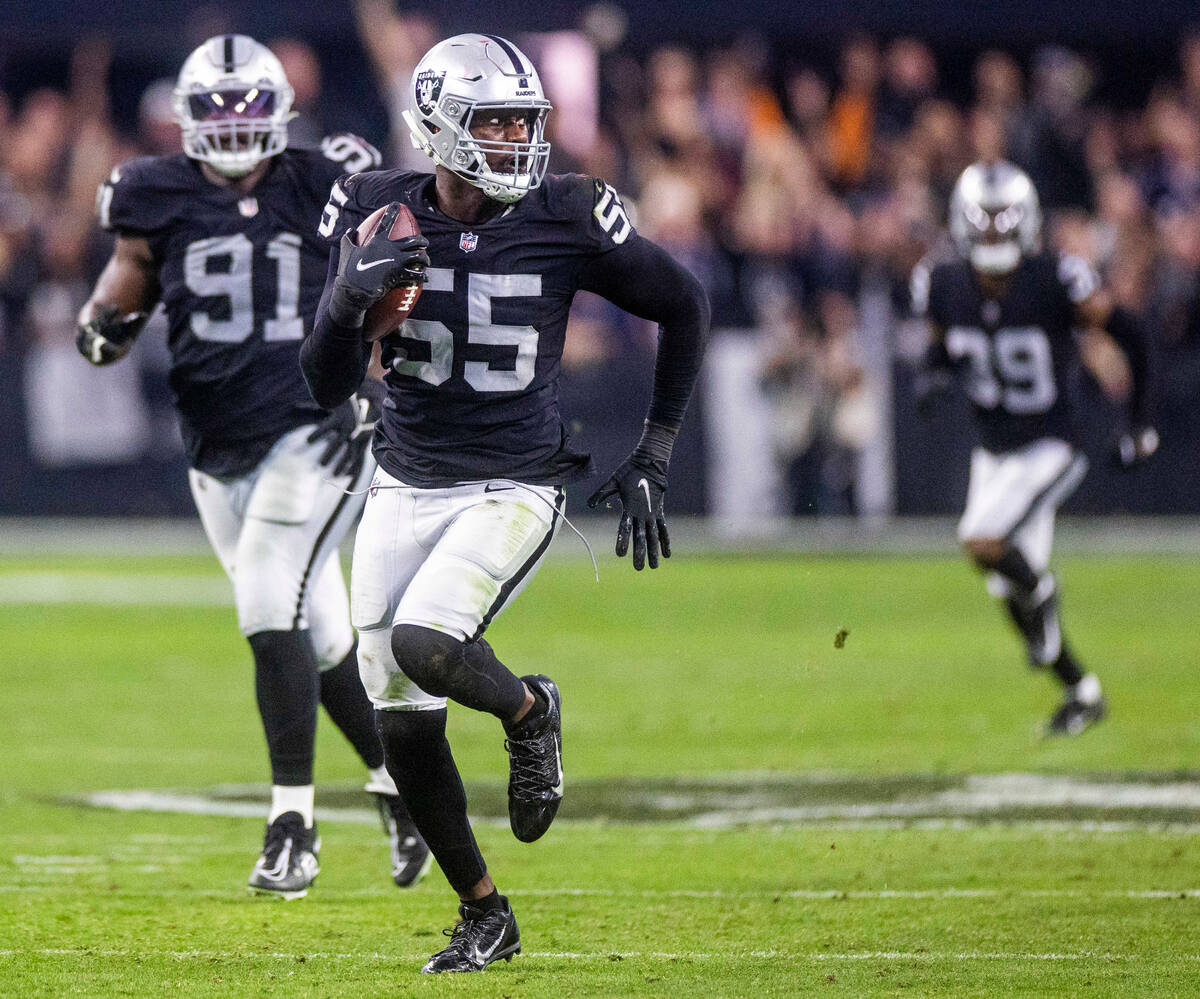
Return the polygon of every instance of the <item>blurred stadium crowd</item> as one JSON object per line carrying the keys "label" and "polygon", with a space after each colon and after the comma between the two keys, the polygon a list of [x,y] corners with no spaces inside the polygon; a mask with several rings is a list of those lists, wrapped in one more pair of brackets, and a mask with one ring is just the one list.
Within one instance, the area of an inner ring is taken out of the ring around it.
{"label": "blurred stadium crowd", "polygon": [[[1181,511],[1200,510],[1193,484],[1200,433],[1192,402],[1200,392],[1200,34],[1182,39],[1176,63],[1132,106],[1110,106],[1093,95],[1107,68],[1065,48],[1047,47],[1020,61],[1001,50],[980,54],[966,79],[947,80],[932,49],[918,38],[847,37],[830,66],[772,61],[762,39],[699,52],[680,46],[633,54],[616,8],[596,8],[575,33],[520,39],[539,63],[557,111],[551,116],[552,171],[580,171],[607,178],[625,195],[639,227],[685,262],[710,290],[721,347],[710,360],[740,355],[772,463],[763,513],[948,512],[956,508],[966,466],[946,472],[944,456],[970,446],[964,411],[945,414],[957,427],[920,428],[911,404],[910,371],[923,346],[922,332],[906,318],[906,285],[913,264],[938,243],[951,186],[962,167],[980,157],[1008,157],[1030,172],[1043,199],[1049,242],[1095,262],[1122,303],[1146,317],[1159,345],[1161,465],[1139,489],[1084,490],[1081,507]],[[179,149],[169,99],[176,65],[167,63],[139,100],[136,131],[117,127],[109,95],[111,48],[102,37],[79,42],[62,85],[0,98],[0,391],[9,438],[0,458],[0,512],[106,512],[62,492],[74,469],[88,467],[93,501],[108,484],[124,499],[123,512],[186,512],[189,508],[164,374],[162,334],[144,334],[132,364],[96,373],[74,355],[74,316],[107,253],[109,240],[94,224],[94,190],[115,164],[130,156]],[[626,448],[642,408],[655,331],[581,295],[568,341],[565,409],[599,458]],[[425,15],[400,15],[384,0],[362,0],[356,6],[360,38],[391,125],[390,134],[368,134],[392,165],[428,168],[410,146],[399,115],[413,64],[444,31]],[[323,80],[338,71],[304,40],[269,39],[297,93],[292,143],[312,146],[339,116]],[[696,401],[695,486],[673,479],[675,509],[712,511],[714,432],[740,424],[739,395],[709,384]],[[1085,397],[1110,416],[1128,381],[1120,361],[1103,339],[1089,342]],[[140,500],[130,499],[130,469],[144,488]],[[626,423],[610,418],[630,398]]]}

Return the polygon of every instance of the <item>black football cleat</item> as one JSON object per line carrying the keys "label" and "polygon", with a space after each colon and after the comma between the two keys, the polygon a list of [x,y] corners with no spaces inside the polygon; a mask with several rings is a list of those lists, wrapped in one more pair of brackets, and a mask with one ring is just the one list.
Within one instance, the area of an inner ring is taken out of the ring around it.
{"label": "black football cleat", "polygon": [[481,909],[464,902],[459,907],[460,921],[451,929],[442,930],[452,940],[447,947],[433,956],[422,969],[423,974],[483,972],[489,964],[502,959],[511,962],[512,957],[521,952],[519,928],[506,898],[502,909]]}
{"label": "black football cleat", "polygon": [[247,886],[254,893],[290,900],[304,897],[319,872],[318,857],[320,842],[315,826],[306,829],[302,816],[298,812],[290,811],[279,816],[267,826],[263,850],[254,867]]}
{"label": "black football cleat", "polygon": [[432,862],[432,853],[416,828],[399,795],[374,793],[385,834],[389,837],[392,878],[397,887],[404,888],[413,886],[424,876]]}
{"label": "black football cleat", "polygon": [[548,704],[548,710],[515,726],[509,733],[504,745],[510,757],[510,778],[508,786],[508,802],[511,828],[517,839],[523,842],[533,842],[545,833],[553,821],[563,796],[562,744],[561,739],[561,695],[555,683],[543,675],[521,677],[525,684],[542,695]]}
{"label": "black football cleat", "polygon": [[1107,713],[1107,702],[1100,693],[1099,682],[1093,674],[1088,674],[1078,684],[1068,688],[1063,701],[1046,726],[1046,736],[1076,736],[1104,718]]}

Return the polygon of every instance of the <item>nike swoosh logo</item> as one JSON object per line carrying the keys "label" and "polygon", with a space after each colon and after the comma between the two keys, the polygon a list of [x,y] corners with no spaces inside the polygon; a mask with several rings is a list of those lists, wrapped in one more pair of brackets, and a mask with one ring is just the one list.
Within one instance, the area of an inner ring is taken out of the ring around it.
{"label": "nike swoosh logo", "polygon": [[556,740],[556,750],[557,782],[552,790],[554,794],[561,797],[563,793],[564,781],[561,760],[561,754]]}
{"label": "nike swoosh logo", "polygon": [[513,485],[496,485],[492,483],[487,483],[484,488],[484,492],[509,491],[515,488]]}
{"label": "nike swoosh logo", "polygon": [[652,505],[648,483],[646,478],[640,478],[636,486],[644,491],[646,498],[648,507],[652,509]]}
{"label": "nike swoosh logo", "polygon": [[262,869],[261,873],[266,878],[270,880],[277,881],[282,880],[287,871],[293,844],[292,838],[288,837],[285,841],[285,845],[278,858],[275,867],[268,869]]}
{"label": "nike swoosh logo", "polygon": [[378,260],[364,266],[363,260],[358,261],[356,265],[356,270],[361,271],[365,271],[384,264],[394,262],[394,258],[386,258],[388,259]]}

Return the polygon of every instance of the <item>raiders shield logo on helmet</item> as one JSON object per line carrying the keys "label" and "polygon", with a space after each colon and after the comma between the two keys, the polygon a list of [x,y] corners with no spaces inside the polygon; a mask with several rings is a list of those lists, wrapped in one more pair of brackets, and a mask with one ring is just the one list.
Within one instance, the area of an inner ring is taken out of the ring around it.
{"label": "raiders shield logo on helmet", "polygon": [[418,73],[415,83],[417,106],[422,113],[427,115],[432,113],[437,104],[445,74],[444,70],[440,72],[429,70]]}

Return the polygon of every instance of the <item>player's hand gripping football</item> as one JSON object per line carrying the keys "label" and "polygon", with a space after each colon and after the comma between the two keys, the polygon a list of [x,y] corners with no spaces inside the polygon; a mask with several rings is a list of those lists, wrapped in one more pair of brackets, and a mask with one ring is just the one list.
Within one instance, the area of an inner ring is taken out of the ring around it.
{"label": "player's hand gripping football", "polygon": [[397,201],[389,205],[369,238],[360,246],[356,241],[357,232],[352,230],[343,235],[340,246],[339,265],[329,304],[330,315],[338,324],[351,327],[361,325],[367,310],[393,289],[405,283],[424,283],[430,262],[427,250],[429,242],[424,236],[416,235],[397,240],[388,239],[388,235],[402,207]]}
{"label": "player's hand gripping football", "polygon": [[588,500],[588,508],[593,508],[617,495],[622,508],[618,524],[615,550],[617,557],[624,557],[629,550],[631,537],[633,545],[632,560],[634,568],[639,571],[647,564],[653,569],[658,567],[660,550],[663,558],[671,557],[670,541],[663,510],[663,503],[667,485],[667,468],[675,434],[671,430],[648,423],[641,440],[631,455]]}
{"label": "player's hand gripping football", "polygon": [[334,476],[352,475],[357,472],[370,445],[375,424],[379,416],[379,411],[373,400],[361,395],[352,397],[345,403],[337,407],[317,425],[307,439],[309,444],[324,440],[327,446],[318,460],[321,466],[330,468]]}

